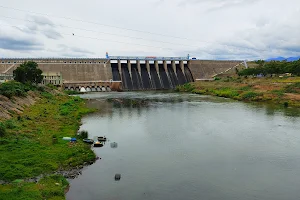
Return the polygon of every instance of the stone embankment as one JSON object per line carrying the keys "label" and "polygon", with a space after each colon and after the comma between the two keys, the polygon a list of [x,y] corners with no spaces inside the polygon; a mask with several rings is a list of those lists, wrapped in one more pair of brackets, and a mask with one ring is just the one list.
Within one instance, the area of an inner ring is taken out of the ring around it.
{"label": "stone embankment", "polygon": [[23,97],[12,97],[12,99],[10,99],[2,95],[0,95],[0,119],[9,119],[12,117],[12,113],[22,114],[21,113],[25,110],[23,109],[27,106],[33,105],[39,98],[35,92],[29,91],[27,96]]}

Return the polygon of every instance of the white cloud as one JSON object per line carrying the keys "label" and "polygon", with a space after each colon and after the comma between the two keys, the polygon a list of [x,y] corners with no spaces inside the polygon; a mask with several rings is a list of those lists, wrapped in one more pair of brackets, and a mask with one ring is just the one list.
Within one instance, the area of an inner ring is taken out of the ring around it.
{"label": "white cloud", "polygon": [[[78,0],[62,2],[55,0],[41,4],[36,0],[29,0],[25,2],[20,2],[16,0],[12,0],[2,5],[29,11],[24,12],[8,9],[0,8],[1,16],[11,17],[16,19],[5,19],[5,26],[1,26],[0,37],[0,52],[2,56],[58,57],[65,56],[89,56],[104,57],[106,51],[114,55],[120,55],[145,56],[149,55],[164,56],[184,56],[188,53],[200,59],[257,59],[281,56],[299,56],[300,46],[299,36],[300,32],[300,2],[296,0],[202,0],[147,0],[143,1],[131,0],[126,1],[114,0],[107,1],[89,0],[83,2]],[[20,49],[12,43],[18,43]],[[78,19],[76,20],[69,20],[65,18]],[[16,26],[19,28],[13,28],[9,26]],[[64,44],[63,49],[59,44]]]}

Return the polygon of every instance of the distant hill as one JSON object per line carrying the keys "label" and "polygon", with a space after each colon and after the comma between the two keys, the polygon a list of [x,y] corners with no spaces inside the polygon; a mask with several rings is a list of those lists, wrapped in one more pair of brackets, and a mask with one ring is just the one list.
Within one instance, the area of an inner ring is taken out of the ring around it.
{"label": "distant hill", "polygon": [[282,57],[270,58],[264,61],[267,61],[265,62],[274,61],[280,61],[287,60],[288,62],[295,61],[299,60],[300,58],[300,56],[296,57],[290,57],[286,58]]}

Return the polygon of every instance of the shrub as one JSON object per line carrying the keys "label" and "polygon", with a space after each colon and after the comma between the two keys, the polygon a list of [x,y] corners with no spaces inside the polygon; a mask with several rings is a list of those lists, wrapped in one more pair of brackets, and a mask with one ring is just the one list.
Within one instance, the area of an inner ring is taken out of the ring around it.
{"label": "shrub", "polygon": [[185,92],[190,92],[194,90],[195,88],[192,84],[188,83],[185,83],[187,84],[177,86],[176,89],[176,91]]}
{"label": "shrub", "polygon": [[271,93],[277,95],[277,96],[282,97],[284,95],[284,91],[280,90],[272,90]]}
{"label": "shrub", "polygon": [[4,125],[5,124],[0,123],[0,137],[4,137],[6,134],[6,129]]}
{"label": "shrub", "polygon": [[9,98],[13,97],[14,96],[26,96],[26,92],[28,91],[24,84],[18,83],[20,82],[12,81],[8,81],[10,82],[6,82],[0,85],[0,94],[5,96]]}
{"label": "shrub", "polygon": [[240,89],[240,90],[245,91],[249,91],[251,88],[251,86],[246,86],[241,88]]}
{"label": "shrub", "polygon": [[9,129],[13,129],[17,127],[16,126],[14,122],[15,121],[9,120],[8,119],[5,123],[5,127]]}
{"label": "shrub", "polygon": [[250,92],[243,93],[242,96],[241,94],[242,99],[250,99],[254,98],[258,96],[260,96],[260,94],[255,92],[250,91]]}
{"label": "shrub", "polygon": [[47,98],[48,99],[53,99],[53,95],[50,93],[46,92],[42,92],[41,94],[42,96]]}
{"label": "shrub", "polygon": [[88,131],[84,130],[83,130],[78,133],[78,137],[81,139],[84,139],[88,138]]}
{"label": "shrub", "polygon": [[50,83],[46,85],[48,87],[52,89],[57,89],[57,87]]}
{"label": "shrub", "polygon": [[300,93],[300,82],[296,82],[298,83],[296,83],[291,84],[287,86],[286,85],[285,92],[290,93]]}
{"label": "shrub", "polygon": [[238,91],[227,88],[223,88],[225,89],[215,90],[211,91],[217,96],[223,97],[232,98],[239,95]]}
{"label": "shrub", "polygon": [[41,86],[37,87],[37,90],[41,92],[45,92],[45,88],[43,87],[39,87]]}

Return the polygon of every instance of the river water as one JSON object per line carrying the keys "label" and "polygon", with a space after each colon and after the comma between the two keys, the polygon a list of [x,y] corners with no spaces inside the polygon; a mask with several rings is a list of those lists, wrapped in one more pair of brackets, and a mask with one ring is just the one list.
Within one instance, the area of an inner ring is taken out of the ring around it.
{"label": "river water", "polygon": [[[293,200],[300,199],[300,126],[299,122],[300,116],[299,110],[293,109],[279,109],[266,105],[243,103],[221,98],[188,94],[147,92],[130,92],[126,93],[99,93],[87,94],[80,96],[89,99],[89,107],[102,109],[83,118],[82,130],[88,130],[90,138],[104,135],[110,140],[101,148],[94,148],[95,153],[101,158],[94,164],[85,168],[79,177],[70,181],[70,189],[66,196],[68,200],[182,200],[196,200],[200,199],[221,200]],[[122,175],[120,181],[115,181],[114,176],[118,173]],[[117,142],[117,148],[110,147],[112,142]]]}

